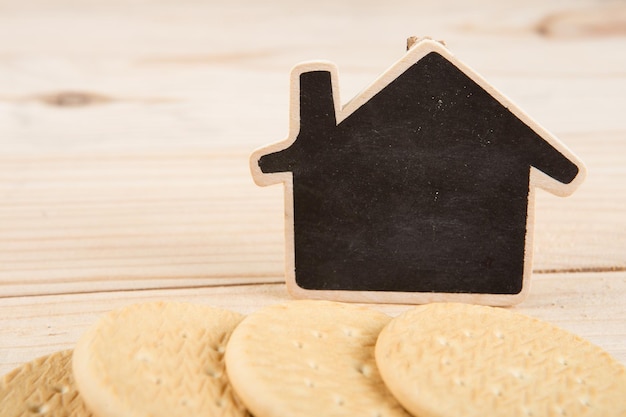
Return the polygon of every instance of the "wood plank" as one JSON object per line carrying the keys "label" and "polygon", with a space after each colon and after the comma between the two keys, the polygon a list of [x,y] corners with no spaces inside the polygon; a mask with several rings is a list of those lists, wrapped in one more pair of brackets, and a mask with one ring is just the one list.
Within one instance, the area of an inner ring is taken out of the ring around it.
{"label": "wood plank", "polygon": [[[283,283],[258,285],[237,285],[212,288],[155,290],[19,297],[0,299],[0,375],[24,362],[61,349],[71,348],[86,328],[94,323],[100,315],[107,311],[133,303],[158,300],[173,300],[200,303],[233,310],[248,314],[262,307],[291,300]],[[626,364],[626,310],[622,307],[626,294],[626,272],[614,273],[544,274],[535,276],[531,292],[526,301],[513,310],[550,322],[587,339],[605,349],[621,362]],[[369,305],[394,316],[411,307],[402,305]]]}
{"label": "wood plank", "polygon": [[[214,278],[232,277],[280,279],[283,275],[284,244],[283,197],[281,186],[257,188],[249,177],[246,150],[228,152],[155,154],[119,152],[48,156],[0,156],[0,187],[3,197],[0,201],[0,296],[147,288],[171,287],[176,280],[194,285],[210,285]],[[626,219],[623,215],[626,204],[626,151],[621,132],[568,134],[571,147],[578,148],[590,171],[587,180],[573,196],[564,199],[539,191],[537,196],[534,268],[536,272],[618,270],[626,269]]]}
{"label": "wood plank", "polygon": [[[128,8],[119,2],[91,1],[88,7],[36,0],[1,3],[0,36],[18,41],[0,44],[0,296],[159,287],[187,278],[188,285],[210,285],[213,279],[227,276],[280,277],[283,273],[282,191],[280,187],[256,188],[248,175],[248,155],[254,148],[286,137],[288,128],[288,73],[292,64],[321,57],[338,63],[343,102],[367,85],[403,54],[404,39],[416,29],[447,40],[450,49],[571,147],[589,166],[588,180],[574,196],[564,200],[541,192],[537,193],[535,271],[620,270],[626,268],[625,167],[624,136],[626,132],[626,62],[613,52],[626,48],[626,39],[598,28],[618,18],[625,8],[585,1],[554,5],[534,0],[478,9],[459,1],[456,7],[410,3],[381,6],[358,4],[360,19],[353,19],[354,5],[341,5],[330,20],[322,3],[306,5],[307,9],[295,14],[280,1],[261,6],[245,1],[240,4],[201,4],[197,2],[152,2]],[[225,23],[236,16],[246,30],[237,30]],[[376,21],[385,25],[383,30],[370,30]]]}
{"label": "wood plank", "polygon": [[626,157],[625,132],[605,132],[570,134],[564,140],[579,151],[588,168],[588,177],[577,192],[564,200],[541,191],[537,193],[536,212],[535,272],[571,271],[622,271],[626,269],[626,253],[623,249],[626,245]]}
{"label": "wood plank", "polygon": [[0,204],[0,296],[181,286],[213,285],[233,279],[239,282],[277,281],[274,277],[282,275],[282,210],[279,198],[280,190],[262,190],[253,186],[247,172],[245,154],[215,154],[208,155],[156,155],[128,154],[43,157],[1,158],[0,187],[5,197]]}

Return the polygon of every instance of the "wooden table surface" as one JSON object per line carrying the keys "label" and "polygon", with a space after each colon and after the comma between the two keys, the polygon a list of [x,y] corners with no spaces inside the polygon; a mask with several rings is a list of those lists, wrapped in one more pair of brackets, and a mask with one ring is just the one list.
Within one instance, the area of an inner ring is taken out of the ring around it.
{"label": "wooden table surface", "polygon": [[[317,0],[310,2],[239,0],[235,2],[90,0],[82,2],[66,0],[0,0],[0,369],[0,375],[37,356],[72,347],[84,330],[104,311],[144,300],[187,300],[248,312],[289,299],[283,284],[283,187],[255,187],[248,171],[248,157],[253,149],[287,137],[289,70],[304,60],[325,59],[338,64],[341,93],[344,103],[403,55],[407,36],[416,35],[445,40],[450,50],[493,84],[579,155],[589,169],[587,180],[572,197],[560,198],[539,190],[537,194],[533,279],[529,298],[513,309],[548,321],[587,338],[626,364],[626,3],[605,1],[456,1],[442,2]],[[409,306],[375,305],[383,311],[396,315]]]}

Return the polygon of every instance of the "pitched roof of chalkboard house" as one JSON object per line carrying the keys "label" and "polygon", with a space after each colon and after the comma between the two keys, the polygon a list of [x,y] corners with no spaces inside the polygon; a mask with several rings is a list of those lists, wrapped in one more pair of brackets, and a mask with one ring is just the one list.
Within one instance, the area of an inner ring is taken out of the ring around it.
{"label": "pitched roof of chalkboard house", "polygon": [[285,196],[287,255],[286,276],[292,294],[318,297],[322,295],[345,300],[362,300],[403,301],[468,300],[490,304],[509,304],[520,301],[525,294],[531,269],[534,193],[537,186],[559,195],[571,194],[585,177],[584,166],[567,148],[437,42],[427,40],[419,43],[374,83],[346,105],[340,108],[336,68],[329,63],[308,63],[295,68],[292,74],[291,120],[289,139],[255,151],[250,160],[254,179],[260,185],[285,182]]}

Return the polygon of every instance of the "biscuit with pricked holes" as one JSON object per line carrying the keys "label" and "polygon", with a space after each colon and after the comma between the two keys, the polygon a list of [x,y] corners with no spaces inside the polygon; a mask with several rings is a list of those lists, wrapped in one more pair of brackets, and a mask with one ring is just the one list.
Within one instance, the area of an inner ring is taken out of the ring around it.
{"label": "biscuit with pricked holes", "polygon": [[374,345],[379,332],[391,318],[383,313],[353,305],[325,301],[301,300],[273,306],[260,310],[246,317],[233,333],[226,350],[226,369],[235,390],[255,417],[283,417],[288,416],[309,417],[329,416],[364,417],[407,417],[408,413],[402,408],[385,387],[377,371],[374,358]]}
{"label": "biscuit with pricked holes", "polygon": [[71,369],[72,351],[66,350],[36,359],[17,368],[0,378],[0,416],[5,417],[33,417],[37,416],[48,417],[92,417],[91,413],[87,408],[77,391]]}
{"label": "biscuit with pricked holes", "polygon": [[225,347],[232,331],[244,316],[237,313],[201,305],[172,302],[151,302],[134,305],[108,313],[83,335],[75,348],[73,368],[77,385],[86,403],[98,417],[133,417],[250,416],[233,393],[224,370],[223,356]]}
{"label": "biscuit with pricked holes", "polygon": [[390,322],[381,332],[376,345],[376,360],[383,379],[391,391],[410,412],[421,417],[463,417],[592,416],[626,416],[626,368],[600,348],[579,337],[552,325],[505,309],[454,303],[440,303],[421,306],[404,313]]}

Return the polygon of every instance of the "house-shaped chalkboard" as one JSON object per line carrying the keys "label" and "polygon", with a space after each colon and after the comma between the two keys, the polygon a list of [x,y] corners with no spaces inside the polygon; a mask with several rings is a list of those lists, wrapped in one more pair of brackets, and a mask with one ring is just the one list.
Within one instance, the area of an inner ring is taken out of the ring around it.
{"label": "house-shaped chalkboard", "polygon": [[406,302],[459,301],[498,305],[517,304],[527,293],[531,270],[535,186],[559,195],[570,195],[584,179],[585,167],[573,153],[467,66],[457,60],[441,43],[422,39],[372,85],[342,108],[339,100],[336,67],[320,61],[296,66],[291,77],[291,122],[289,139],[255,151],[251,158],[251,170],[258,185],[284,183],[286,222],[286,280],[291,293],[296,297],[327,298],[347,301]]}

